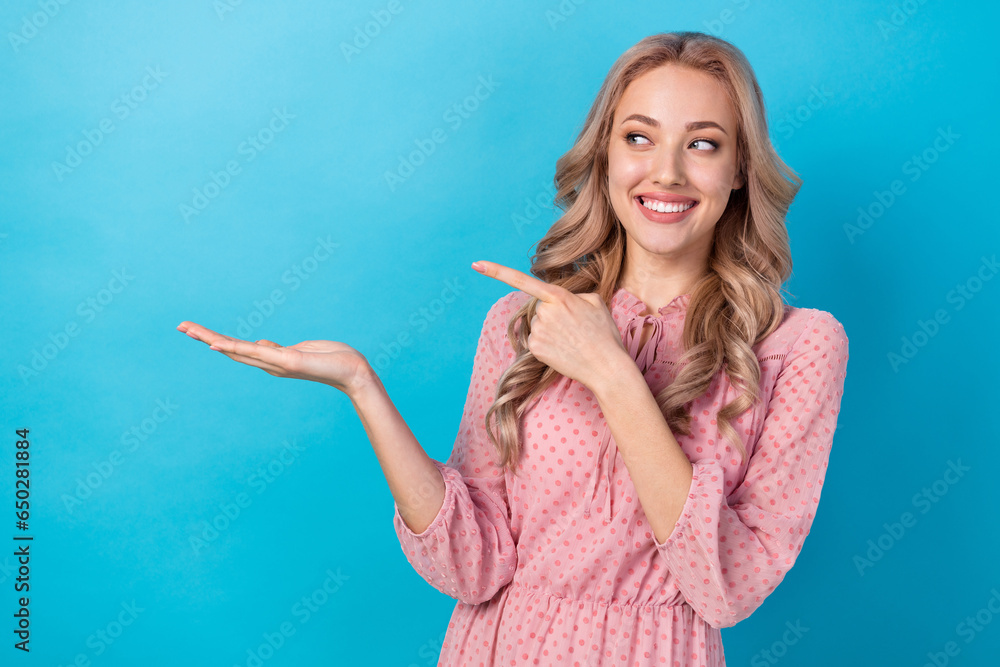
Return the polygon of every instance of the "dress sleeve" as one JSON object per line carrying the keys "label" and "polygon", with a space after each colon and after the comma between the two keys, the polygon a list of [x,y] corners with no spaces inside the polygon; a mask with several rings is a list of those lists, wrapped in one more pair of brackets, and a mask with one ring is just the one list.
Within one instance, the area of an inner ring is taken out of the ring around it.
{"label": "dress sleeve", "polygon": [[414,533],[403,520],[395,502],[394,525],[403,551],[413,568],[434,587],[445,594],[467,604],[478,604],[487,601],[512,580],[517,563],[516,543],[511,534],[510,514],[503,469],[499,466],[499,456],[485,429],[485,414],[492,404],[498,380],[512,359],[512,349],[506,338],[509,296],[496,301],[489,311],[481,331],[473,364],[473,370],[458,434],[450,457],[446,463],[433,461],[441,472],[445,485],[443,505],[431,524],[421,533]]}
{"label": "dress sleeve", "polygon": [[829,313],[815,309],[804,329],[787,354],[774,387],[757,445],[742,483],[726,498],[721,463],[707,459],[694,462],[690,492],[675,528],[663,544],[655,543],[676,578],[679,593],[712,628],[729,627],[751,615],[783,579],[801,550],[817,510],[841,402],[848,358],[848,339],[841,324]]}

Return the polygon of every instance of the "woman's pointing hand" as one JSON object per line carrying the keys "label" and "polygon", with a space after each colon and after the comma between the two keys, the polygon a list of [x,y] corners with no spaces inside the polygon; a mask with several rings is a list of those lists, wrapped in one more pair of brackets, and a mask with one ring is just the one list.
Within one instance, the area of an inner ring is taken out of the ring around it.
{"label": "woman's pointing hand", "polygon": [[539,299],[530,323],[530,333],[526,342],[529,349],[535,357],[564,376],[577,381],[594,390],[596,385],[612,377],[622,362],[622,352],[628,359],[619,330],[601,297],[595,293],[574,293],[560,286],[550,284],[512,268],[488,261],[480,261],[473,264],[474,269]]}
{"label": "woman's pointing hand", "polygon": [[271,341],[262,339],[255,342],[246,341],[220,334],[197,324],[186,321],[177,326],[178,330],[241,363],[262,369],[273,376],[308,380],[330,385],[350,395],[370,377],[370,367],[366,358],[355,349],[343,343],[334,341],[304,341],[292,346],[284,347]]}

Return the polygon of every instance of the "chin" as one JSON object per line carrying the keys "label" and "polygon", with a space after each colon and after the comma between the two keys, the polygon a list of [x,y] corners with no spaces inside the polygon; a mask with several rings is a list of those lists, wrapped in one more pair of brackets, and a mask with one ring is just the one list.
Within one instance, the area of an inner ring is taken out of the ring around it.
{"label": "chin", "polygon": [[634,239],[637,244],[649,253],[658,254],[673,254],[684,248],[685,244],[674,235],[656,234],[641,234],[639,237]]}

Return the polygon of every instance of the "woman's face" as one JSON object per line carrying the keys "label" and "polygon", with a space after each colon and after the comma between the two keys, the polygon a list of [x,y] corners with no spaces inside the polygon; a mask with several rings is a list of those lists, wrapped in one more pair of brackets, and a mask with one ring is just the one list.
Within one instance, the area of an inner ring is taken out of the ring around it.
{"label": "woman's face", "polygon": [[[612,207],[627,232],[627,255],[636,260],[636,253],[645,253],[638,263],[647,267],[661,259],[701,267],[710,253],[715,226],[727,205],[731,191],[744,185],[737,175],[736,140],[737,124],[726,93],[721,84],[708,74],[685,67],[666,65],[646,72],[628,86],[615,112],[608,153],[609,189]],[[651,211],[644,203],[661,208],[666,204],[666,212]]]}

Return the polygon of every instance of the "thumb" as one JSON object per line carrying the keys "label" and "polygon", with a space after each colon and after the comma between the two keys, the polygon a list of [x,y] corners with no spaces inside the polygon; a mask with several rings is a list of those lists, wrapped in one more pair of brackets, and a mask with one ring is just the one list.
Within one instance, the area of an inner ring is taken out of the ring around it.
{"label": "thumb", "polygon": [[278,348],[282,347],[282,346],[272,341],[264,339],[261,339],[256,341],[257,344],[265,345],[271,347]]}

